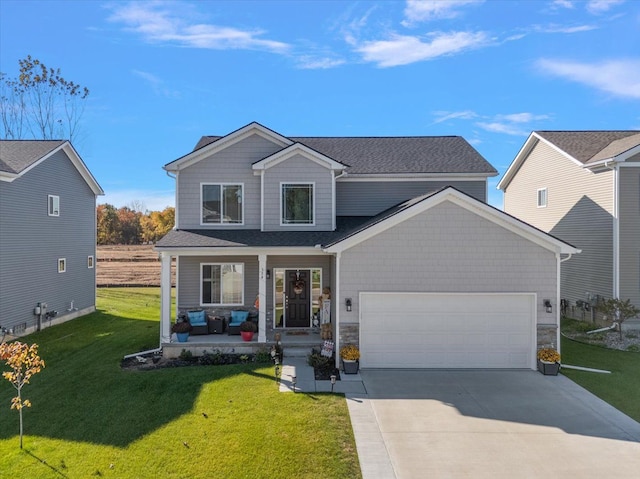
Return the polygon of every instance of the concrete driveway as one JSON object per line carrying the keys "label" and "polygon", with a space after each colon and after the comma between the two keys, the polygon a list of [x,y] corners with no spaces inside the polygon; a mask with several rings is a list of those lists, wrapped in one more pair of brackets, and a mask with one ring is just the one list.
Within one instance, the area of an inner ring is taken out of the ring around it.
{"label": "concrete driveway", "polygon": [[640,478],[640,424],[621,413],[563,376],[544,376],[534,371],[362,370],[360,374],[367,394],[347,394],[348,404],[364,479],[453,478],[567,478],[576,479],[612,477],[618,478]]}

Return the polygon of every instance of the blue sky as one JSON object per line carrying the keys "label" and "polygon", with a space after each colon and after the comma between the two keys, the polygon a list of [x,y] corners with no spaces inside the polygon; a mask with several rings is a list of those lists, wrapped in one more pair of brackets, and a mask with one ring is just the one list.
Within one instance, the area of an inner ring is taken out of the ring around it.
{"label": "blue sky", "polygon": [[[15,76],[19,60],[30,54],[51,67],[60,68],[65,77],[90,89],[83,120],[83,136],[75,142],[76,148],[107,194],[98,201],[122,206],[141,201],[150,211],[174,204],[174,185],[161,166],[191,151],[201,135],[224,135],[254,120],[287,136],[380,136],[461,135],[503,174],[532,130],[640,129],[640,0],[555,0],[517,1],[513,0],[387,1],[241,1],[133,2],[0,0],[0,71]],[[495,190],[498,176],[490,181],[490,203],[501,208],[502,193]]]}

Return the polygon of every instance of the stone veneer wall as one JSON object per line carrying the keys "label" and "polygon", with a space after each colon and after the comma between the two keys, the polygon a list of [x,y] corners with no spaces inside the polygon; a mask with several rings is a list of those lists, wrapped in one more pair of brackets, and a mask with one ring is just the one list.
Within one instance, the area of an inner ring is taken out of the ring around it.
{"label": "stone veneer wall", "polygon": [[537,349],[548,348],[558,348],[557,339],[557,327],[554,325],[543,325],[537,325]]}
{"label": "stone veneer wall", "polygon": [[339,333],[340,345],[341,347],[347,344],[353,344],[359,347],[359,324],[348,323],[346,324],[341,324]]}

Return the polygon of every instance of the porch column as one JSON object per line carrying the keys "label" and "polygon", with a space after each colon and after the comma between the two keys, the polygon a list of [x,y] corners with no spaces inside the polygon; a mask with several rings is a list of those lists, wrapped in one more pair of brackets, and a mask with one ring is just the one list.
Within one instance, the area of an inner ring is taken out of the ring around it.
{"label": "porch column", "polygon": [[171,312],[171,265],[172,257],[168,253],[162,252],[161,255],[161,307],[160,330],[160,348],[164,342],[166,343],[170,342]]}
{"label": "porch column", "polygon": [[259,298],[259,324],[258,343],[266,343],[266,307],[267,303],[266,298],[266,280],[267,258],[267,254],[258,254],[259,266],[259,290],[258,294]]}

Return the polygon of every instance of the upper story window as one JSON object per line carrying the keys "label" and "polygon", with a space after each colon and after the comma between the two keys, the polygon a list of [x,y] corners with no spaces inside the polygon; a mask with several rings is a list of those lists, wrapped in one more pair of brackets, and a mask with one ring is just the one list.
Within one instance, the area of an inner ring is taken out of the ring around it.
{"label": "upper story window", "polygon": [[243,184],[202,184],[201,190],[202,218],[201,217],[202,224],[243,224]]}
{"label": "upper story window", "polygon": [[546,207],[547,205],[547,201],[548,197],[547,192],[547,188],[537,189],[537,207],[541,208],[542,207]]}
{"label": "upper story window", "polygon": [[51,216],[60,216],[60,201],[59,196],[52,195],[48,195],[48,215]]}
{"label": "upper story window", "polygon": [[281,221],[282,225],[314,225],[314,183],[281,183]]}

